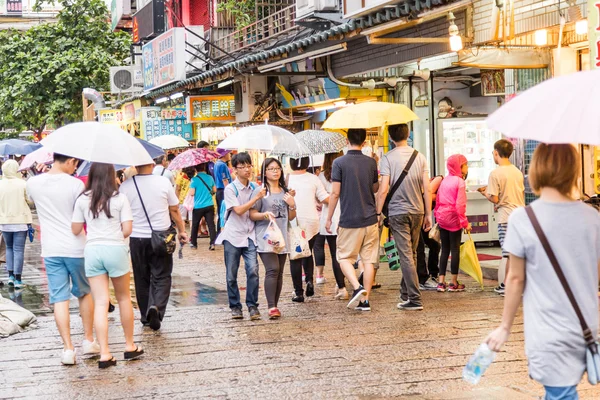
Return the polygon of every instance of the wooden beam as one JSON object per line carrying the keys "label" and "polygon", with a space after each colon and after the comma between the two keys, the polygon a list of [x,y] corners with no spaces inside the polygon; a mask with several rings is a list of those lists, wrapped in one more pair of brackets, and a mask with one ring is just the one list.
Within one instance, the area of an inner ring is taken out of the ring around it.
{"label": "wooden beam", "polygon": [[372,44],[386,45],[395,44],[404,44],[427,43],[449,43],[449,37],[433,38],[421,37],[391,38],[378,38],[370,36],[369,39],[369,43]]}

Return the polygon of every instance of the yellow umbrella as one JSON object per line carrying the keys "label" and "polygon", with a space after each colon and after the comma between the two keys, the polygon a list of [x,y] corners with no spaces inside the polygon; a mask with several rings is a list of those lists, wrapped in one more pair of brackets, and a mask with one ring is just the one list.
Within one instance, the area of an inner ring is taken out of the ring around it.
{"label": "yellow umbrella", "polygon": [[397,124],[407,123],[418,119],[417,115],[405,105],[383,102],[365,102],[340,109],[332,114],[324,123],[323,129],[338,129],[361,128],[367,129]]}
{"label": "yellow umbrella", "polygon": [[467,274],[476,280],[480,285],[483,290],[483,277],[481,267],[478,258],[476,249],[470,233],[468,235],[469,239],[464,243],[460,247],[460,268],[463,272]]}

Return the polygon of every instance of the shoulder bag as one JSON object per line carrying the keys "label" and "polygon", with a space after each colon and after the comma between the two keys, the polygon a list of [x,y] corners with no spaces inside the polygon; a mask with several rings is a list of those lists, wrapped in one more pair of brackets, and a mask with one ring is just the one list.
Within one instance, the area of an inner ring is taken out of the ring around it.
{"label": "shoulder bag", "polygon": [[600,366],[599,343],[593,336],[592,332],[585,320],[583,315],[563,272],[553,251],[546,236],[541,227],[532,207],[527,205],[526,212],[541,243],[560,281],[579,320],[583,333],[587,348],[586,353],[586,369],[590,385],[596,385],[600,378]]}
{"label": "shoulder bag", "polygon": [[158,256],[165,256],[173,254],[177,245],[177,230],[171,225],[167,230],[161,231],[155,231],[152,226],[135,178],[137,178],[134,175],[133,179],[141,204],[151,230],[151,243],[154,253]]}
{"label": "shoulder bag", "polygon": [[406,177],[416,158],[418,154],[418,150],[414,150],[409,160],[398,179],[394,184],[391,189],[388,193],[385,200],[382,210],[383,215],[387,217],[384,221],[384,225],[388,226],[388,222],[387,220],[389,209],[389,204],[393,196],[400,186]]}

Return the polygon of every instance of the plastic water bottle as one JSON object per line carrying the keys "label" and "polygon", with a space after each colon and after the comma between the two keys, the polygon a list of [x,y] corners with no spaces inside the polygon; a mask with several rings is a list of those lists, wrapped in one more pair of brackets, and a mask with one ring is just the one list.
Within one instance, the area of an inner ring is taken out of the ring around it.
{"label": "plastic water bottle", "polygon": [[473,385],[478,384],[483,374],[495,359],[495,353],[488,347],[486,343],[482,343],[470,359],[463,371],[463,379]]}

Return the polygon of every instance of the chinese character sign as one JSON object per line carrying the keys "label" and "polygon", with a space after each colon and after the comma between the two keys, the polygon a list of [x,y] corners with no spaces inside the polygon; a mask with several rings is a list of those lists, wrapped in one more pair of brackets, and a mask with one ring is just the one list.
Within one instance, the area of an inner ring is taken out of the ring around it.
{"label": "chinese character sign", "polygon": [[[176,135],[188,140],[193,140],[193,131],[192,124],[187,123],[183,116],[186,111],[179,107],[163,110],[159,107],[145,107],[141,109],[141,128],[143,136],[146,140],[150,140],[159,136],[168,135]],[[173,118],[163,118],[163,115],[167,117],[175,117]],[[179,113],[183,117],[178,117]]]}
{"label": "chinese character sign", "polygon": [[232,96],[192,96],[187,98],[187,104],[188,122],[235,122],[235,106],[234,97]]}
{"label": "chinese character sign", "polygon": [[150,42],[144,45],[142,49],[142,66],[144,86],[144,90],[150,90],[185,78],[185,28],[173,28]]}
{"label": "chinese character sign", "polygon": [[23,11],[22,4],[22,0],[6,0],[6,7],[7,15],[22,15],[22,9]]}
{"label": "chinese character sign", "polygon": [[98,117],[99,122],[104,123],[115,124],[119,124],[123,122],[124,121],[123,112],[120,110],[100,110],[99,113],[99,119]]}
{"label": "chinese character sign", "polygon": [[590,52],[590,69],[600,69],[600,0],[588,0],[588,36]]}

